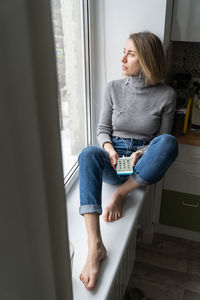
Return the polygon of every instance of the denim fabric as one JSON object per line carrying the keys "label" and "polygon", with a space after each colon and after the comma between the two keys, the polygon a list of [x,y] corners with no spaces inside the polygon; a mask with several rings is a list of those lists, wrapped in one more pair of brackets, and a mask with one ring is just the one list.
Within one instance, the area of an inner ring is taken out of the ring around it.
{"label": "denim fabric", "polygon": [[[80,214],[83,215],[87,213],[94,213],[101,214],[102,212],[101,202],[102,186],[102,181],[111,184],[118,185],[124,183],[129,177],[129,175],[118,175],[111,165],[108,153],[102,148],[95,146],[87,146],[81,153],[78,160],[79,164],[79,178],[80,200]],[[142,185],[146,185],[155,183],[161,179],[166,171],[176,158],[178,154],[178,145],[175,137],[168,134],[163,134],[153,139],[148,146],[148,141],[143,141],[131,139],[124,139],[117,137],[112,137],[112,142],[115,149],[119,156],[129,156],[134,152],[147,145],[147,149],[135,166],[133,174],[131,175],[135,181]]]}

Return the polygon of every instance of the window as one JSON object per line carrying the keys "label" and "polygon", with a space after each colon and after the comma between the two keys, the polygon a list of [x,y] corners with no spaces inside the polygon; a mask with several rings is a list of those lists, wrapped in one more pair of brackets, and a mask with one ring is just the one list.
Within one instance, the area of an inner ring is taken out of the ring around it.
{"label": "window", "polygon": [[89,142],[90,137],[87,129],[88,128],[89,117],[87,109],[88,105],[87,88],[89,77],[89,73],[86,71],[88,67],[85,62],[88,62],[86,47],[89,44],[85,32],[85,20],[87,20],[87,1],[82,0],[51,0],[52,11],[57,63],[58,80],[59,86],[59,99],[58,99],[60,118],[61,137],[62,147],[63,168],[65,178],[65,182],[70,178],[77,167],[77,159],[80,152]]}

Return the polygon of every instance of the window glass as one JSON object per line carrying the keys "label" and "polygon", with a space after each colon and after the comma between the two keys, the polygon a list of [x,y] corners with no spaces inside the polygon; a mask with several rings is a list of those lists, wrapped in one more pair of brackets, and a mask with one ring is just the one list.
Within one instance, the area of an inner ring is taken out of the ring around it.
{"label": "window glass", "polygon": [[65,178],[67,176],[77,161],[78,156],[82,149],[86,145],[85,126],[85,107],[84,84],[84,62],[83,39],[82,16],[80,0],[51,0],[52,11],[55,43],[57,62],[57,67],[59,87],[59,97],[58,102],[59,106],[62,150],[64,174]]}

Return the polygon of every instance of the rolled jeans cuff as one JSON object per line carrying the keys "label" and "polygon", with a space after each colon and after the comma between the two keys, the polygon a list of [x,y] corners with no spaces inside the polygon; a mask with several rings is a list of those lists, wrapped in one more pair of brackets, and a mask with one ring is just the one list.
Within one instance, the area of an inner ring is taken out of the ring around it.
{"label": "rolled jeans cuff", "polygon": [[92,213],[95,213],[101,215],[102,213],[102,209],[101,205],[88,204],[86,205],[81,205],[79,209],[80,216],[81,215]]}
{"label": "rolled jeans cuff", "polygon": [[152,183],[148,181],[147,181],[142,178],[135,172],[132,174],[132,176],[134,180],[135,181],[141,185],[146,186],[144,185],[149,185]]}

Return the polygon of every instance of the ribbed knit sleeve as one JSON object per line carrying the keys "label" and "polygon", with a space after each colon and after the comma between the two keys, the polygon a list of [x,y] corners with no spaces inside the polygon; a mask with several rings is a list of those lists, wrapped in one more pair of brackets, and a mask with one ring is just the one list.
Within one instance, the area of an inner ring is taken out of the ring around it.
{"label": "ribbed knit sleeve", "polygon": [[112,115],[113,109],[112,100],[109,94],[110,90],[110,87],[111,83],[108,83],[108,84],[105,89],[104,96],[104,101],[103,106],[101,110],[99,122],[97,128],[97,138],[100,145],[101,146],[103,147],[104,142],[108,142],[112,143],[111,137],[112,135]]}
{"label": "ribbed knit sleeve", "polygon": [[168,91],[170,91],[170,94],[167,102],[164,108],[163,109],[160,126],[159,133],[159,135],[163,134],[168,133],[170,134],[172,129],[174,117],[175,110],[176,104],[176,92],[172,88]]}

